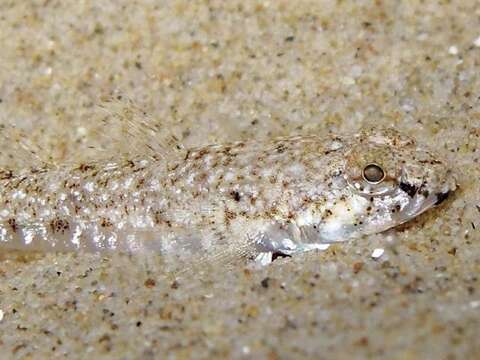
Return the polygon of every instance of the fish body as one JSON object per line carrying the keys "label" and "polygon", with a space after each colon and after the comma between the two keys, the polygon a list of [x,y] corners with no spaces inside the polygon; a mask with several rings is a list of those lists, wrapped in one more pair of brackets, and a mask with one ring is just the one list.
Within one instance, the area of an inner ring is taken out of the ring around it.
{"label": "fish body", "polygon": [[0,179],[0,248],[22,250],[49,251],[155,251],[166,254],[187,255],[213,252],[217,247],[235,251],[239,249],[259,257],[261,262],[269,262],[274,253],[289,254],[324,247],[328,244],[386,230],[414,217],[438,203],[456,188],[456,182],[446,164],[428,149],[417,145],[414,140],[391,129],[368,129],[354,135],[321,137],[314,135],[294,136],[267,141],[250,141],[208,146],[188,150],[170,159],[151,157],[50,169],[34,169],[15,174],[10,171],[2,171]]}

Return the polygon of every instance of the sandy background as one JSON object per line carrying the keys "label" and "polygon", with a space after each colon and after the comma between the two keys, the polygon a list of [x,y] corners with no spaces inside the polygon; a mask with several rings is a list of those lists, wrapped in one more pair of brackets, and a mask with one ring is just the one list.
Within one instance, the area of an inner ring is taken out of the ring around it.
{"label": "sandy background", "polygon": [[[480,3],[476,1],[226,1],[36,1],[7,1],[0,1],[0,123],[18,125],[42,159],[63,162],[98,156],[101,147],[107,155],[126,150],[120,121],[102,125],[103,120],[131,102],[157,126],[168,130],[157,135],[161,144],[173,133],[186,145],[305,132],[342,132],[373,123],[394,126],[429,144],[450,160],[459,176],[461,189],[447,203],[399,229],[319,252],[276,261],[265,269],[253,270],[241,263],[229,272],[211,263],[196,275],[175,279],[165,268],[162,257],[99,256],[79,254],[38,256],[32,259],[8,258],[0,262],[0,358],[173,358],[305,358],[472,359],[479,356],[480,306],[480,167]],[[32,162],[4,136],[0,159],[11,166]],[[386,251],[376,260],[371,255],[377,247]],[[142,142],[141,137],[127,140],[133,147]]]}

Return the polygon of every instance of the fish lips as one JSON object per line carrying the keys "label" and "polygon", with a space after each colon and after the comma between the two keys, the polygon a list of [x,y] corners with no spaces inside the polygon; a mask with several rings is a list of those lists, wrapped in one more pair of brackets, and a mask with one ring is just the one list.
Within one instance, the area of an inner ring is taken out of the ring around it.
{"label": "fish lips", "polygon": [[421,189],[410,184],[402,183],[399,188],[411,198],[411,199],[408,205],[401,211],[401,215],[404,221],[414,217],[422,213],[432,207],[437,206],[444,202],[453,192],[452,190],[449,190],[432,194],[428,194],[428,192],[421,191]]}

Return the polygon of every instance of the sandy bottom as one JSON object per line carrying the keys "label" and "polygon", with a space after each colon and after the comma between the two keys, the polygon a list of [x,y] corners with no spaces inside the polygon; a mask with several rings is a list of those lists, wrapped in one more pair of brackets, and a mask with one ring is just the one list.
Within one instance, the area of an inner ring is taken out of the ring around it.
{"label": "sandy bottom", "polygon": [[[316,252],[275,261],[271,266],[256,271],[241,261],[228,270],[210,263],[197,273],[176,278],[165,266],[161,256],[58,254],[13,258],[4,253],[0,265],[0,350],[2,358],[179,358],[308,358],[469,359],[480,353],[478,334],[480,327],[480,149],[480,4],[476,1],[435,2],[431,1],[317,1],[227,1],[169,1],[165,7],[161,1],[92,1],[0,2],[0,123],[17,125],[42,159],[56,162],[77,161],[141,146],[143,132],[125,142],[123,121],[113,121],[119,111],[124,119],[143,111],[159,128],[158,143],[168,149],[172,134],[188,146],[214,142],[306,132],[342,132],[373,124],[397,127],[429,145],[451,161],[460,181],[460,190],[442,206],[393,231]],[[0,159],[10,166],[23,166],[34,161],[17,149],[11,136],[5,136]],[[375,249],[385,249],[381,256],[371,257]]]}

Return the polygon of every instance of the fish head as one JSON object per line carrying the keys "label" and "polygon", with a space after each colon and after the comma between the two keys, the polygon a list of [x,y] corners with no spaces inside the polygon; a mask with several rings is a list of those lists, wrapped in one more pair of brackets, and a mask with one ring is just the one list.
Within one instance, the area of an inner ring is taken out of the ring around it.
{"label": "fish head", "polygon": [[356,223],[356,234],[376,233],[405,222],[417,216],[427,210],[443,202],[457,187],[457,182],[448,164],[428,148],[418,145],[414,139],[393,129],[368,129],[362,131],[354,137],[346,157],[344,177],[348,185],[348,191],[351,201],[357,203]]}

